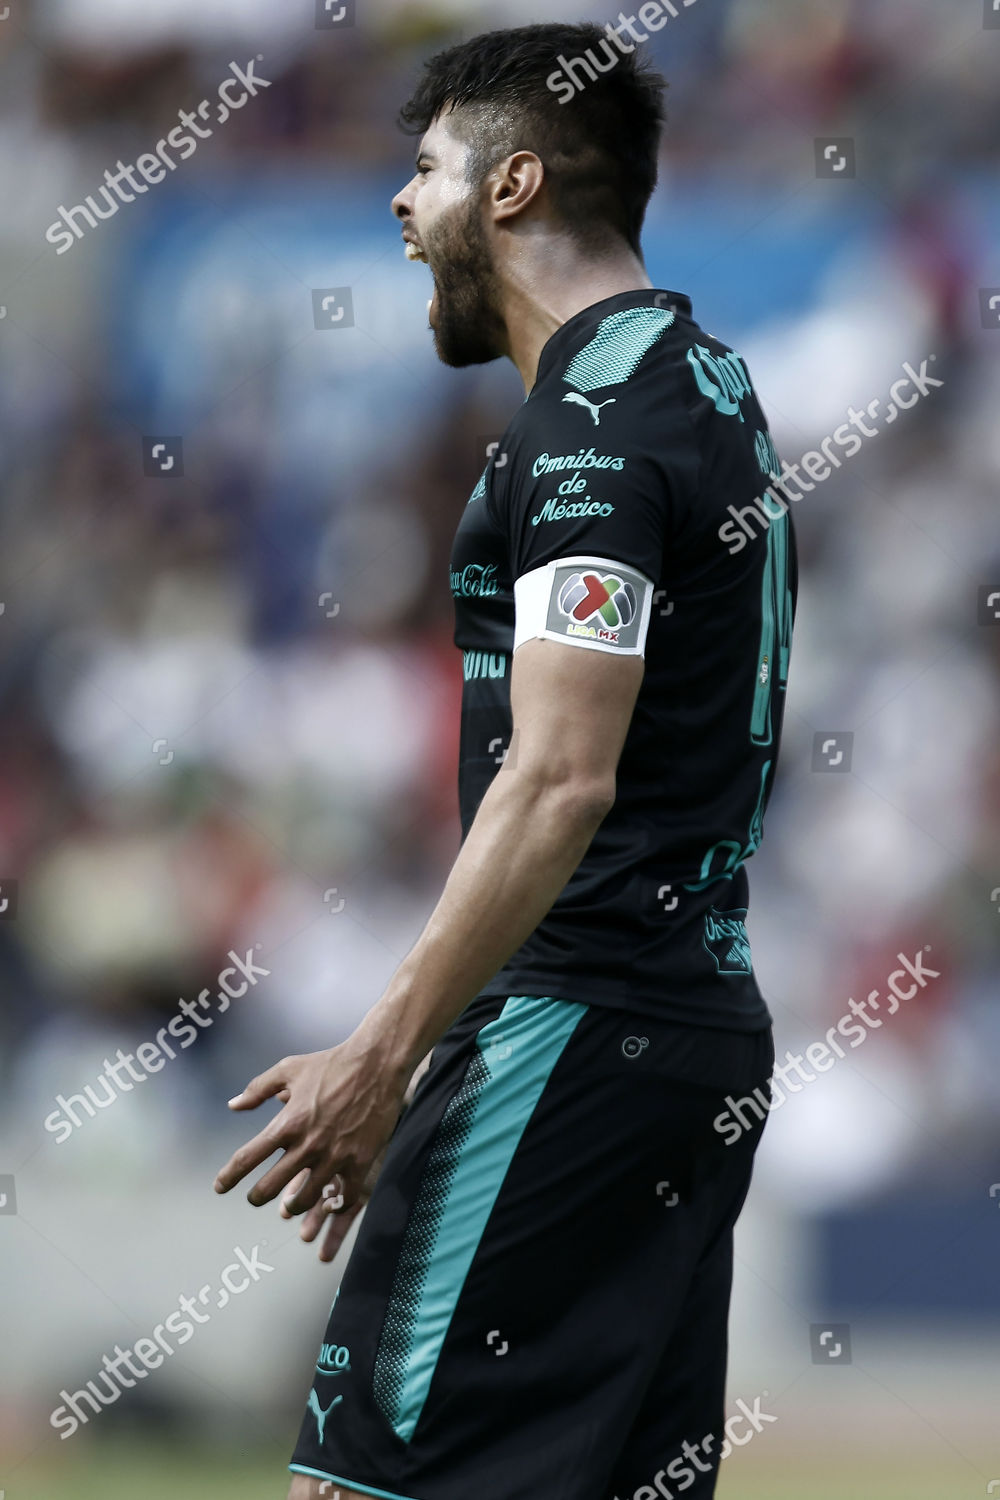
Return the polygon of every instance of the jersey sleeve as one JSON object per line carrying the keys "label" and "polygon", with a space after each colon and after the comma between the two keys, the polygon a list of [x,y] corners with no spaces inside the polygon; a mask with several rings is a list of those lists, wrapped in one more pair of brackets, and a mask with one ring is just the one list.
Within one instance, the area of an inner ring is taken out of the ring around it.
{"label": "jersey sleeve", "polygon": [[[649,411],[649,393],[622,383],[584,397],[574,392],[546,394],[513,434],[507,463],[495,471],[492,500],[497,522],[506,537],[515,593],[515,650],[524,640],[541,636],[620,654],[643,654],[653,598],[664,574],[664,559],[682,507],[677,476],[665,458],[664,439],[670,444],[670,420],[661,408]],[[675,452],[690,448],[690,425],[684,409],[675,412]]]}

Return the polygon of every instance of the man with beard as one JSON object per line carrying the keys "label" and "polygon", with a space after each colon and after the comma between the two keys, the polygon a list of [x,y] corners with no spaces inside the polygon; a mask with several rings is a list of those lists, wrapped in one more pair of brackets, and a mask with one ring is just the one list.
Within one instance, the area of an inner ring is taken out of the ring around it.
{"label": "man with beard", "polygon": [[[421,136],[416,175],[393,201],[410,257],[428,260],[436,284],[428,315],[441,360],[458,367],[509,357],[527,393],[461,514],[450,571],[465,678],[460,755],[461,852],[424,932],[354,1036],[330,1051],[283,1060],[230,1102],[240,1110],[277,1096],[285,1107],[218,1175],[225,1192],[280,1148],[284,1153],[248,1193],[252,1205],[277,1197],[329,1260],[364,1203],[369,1203],[325,1333],[293,1463],[292,1500],[335,1494],[430,1500],[711,1496],[723,1442],[726,1341],[734,1224],[744,1201],[765,1109],[719,1133],[733,1103],[766,1087],[773,1063],[770,1018],[753,973],[746,927],[746,860],[758,846],[778,749],[795,593],[794,541],[786,506],[767,521],[751,502],[781,470],[743,361],[694,322],[687,297],[650,286],[638,240],[657,171],[664,80],[638,64],[634,45],[590,25],[539,25],[483,35],[434,57],[402,121]],[[724,544],[741,507],[756,518],[735,548]],[[431,1066],[408,1092],[417,1062],[432,1046]]]}

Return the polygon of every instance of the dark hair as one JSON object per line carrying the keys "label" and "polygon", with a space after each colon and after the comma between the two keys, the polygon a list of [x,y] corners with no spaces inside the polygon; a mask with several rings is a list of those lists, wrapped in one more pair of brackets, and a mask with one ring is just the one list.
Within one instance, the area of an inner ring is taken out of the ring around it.
{"label": "dark hair", "polygon": [[638,50],[622,54],[598,24],[538,24],[484,33],[432,56],[411,100],[401,109],[399,123],[412,134],[422,134],[440,114],[458,110],[457,133],[472,144],[468,168],[470,180],[478,184],[492,165],[521,149],[534,151],[542,160],[555,211],[582,244],[601,246],[616,232],[639,254],[641,227],[657,178],[659,141],[665,117],[663,98],[666,82],[658,72],[638,62]]}

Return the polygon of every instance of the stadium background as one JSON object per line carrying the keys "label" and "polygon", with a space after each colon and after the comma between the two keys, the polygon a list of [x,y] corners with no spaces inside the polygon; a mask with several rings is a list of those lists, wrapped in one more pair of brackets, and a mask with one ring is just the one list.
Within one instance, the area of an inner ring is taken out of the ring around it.
{"label": "stadium background", "polygon": [[[0,1488],[9,1498],[278,1494],[335,1277],[273,1212],[211,1195],[212,1174],[247,1131],[223,1102],[265,1064],[345,1037],[418,933],[458,847],[454,784],[460,663],[452,644],[446,558],[463,503],[522,393],[513,369],[444,370],[426,329],[427,269],[405,264],[387,202],[409,175],[413,145],[393,124],[422,56],[450,40],[529,19],[618,19],[610,8],[495,0],[454,5],[357,0],[334,26],[330,6],[260,0],[10,0],[0,24],[0,989],[0,1397]],[[653,282],[692,294],[696,315],[747,357],[783,456],[795,460],[921,361],[943,382],[796,506],[803,580],[780,778],[752,875],[751,940],[782,1052],[803,1049],[918,949],[941,975],[772,1118],[739,1242],[730,1392],[778,1416],[723,1468],[722,1498],[983,1496],[1000,1473],[996,1418],[1000,1194],[997,971],[1000,952],[1000,629],[986,600],[1000,578],[1000,317],[989,299],[1000,290],[1000,19],[987,0],[680,0],[648,49],[669,76],[671,122],[645,243]],[[128,1347],[253,1245],[272,1267],[163,1364],[66,1442],[47,1423],[61,1389],[79,1389],[117,1344]],[[119,1047],[131,1051],[216,980],[231,947],[272,971],[165,1066],[60,1140],[43,1126],[58,1096],[81,1092]],[[157,185],[57,254],[45,230],[121,161],[131,162],[257,56],[263,87]],[[851,733],[850,770],[816,771],[816,740]],[[151,444],[180,437],[173,469],[157,474]]]}

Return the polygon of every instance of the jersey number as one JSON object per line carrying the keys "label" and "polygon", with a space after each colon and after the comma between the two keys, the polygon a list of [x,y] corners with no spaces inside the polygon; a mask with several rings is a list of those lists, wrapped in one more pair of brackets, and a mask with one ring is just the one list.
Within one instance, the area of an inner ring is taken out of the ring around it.
{"label": "jersey number", "polygon": [[786,516],[782,515],[771,522],[767,535],[767,549],[762,584],[762,628],[750,730],[752,743],[759,745],[771,745],[773,736],[771,704],[774,687],[784,691],[787,679],[791,639],[791,597],[788,581],[788,528]]}
{"label": "jersey number", "polygon": [[[764,746],[772,743],[772,692],[776,686],[783,691],[787,680],[791,640],[792,607],[788,578],[788,529],[785,514],[771,522],[767,535],[767,549],[762,582],[762,628],[750,729],[752,743]],[[698,880],[684,888],[699,891],[716,879],[731,876],[758,847],[762,838],[764,804],[768,774],[772,763],[770,758],[762,765],[758,798],[751,821],[748,842],[743,846],[729,839],[714,844],[703,860]]]}

